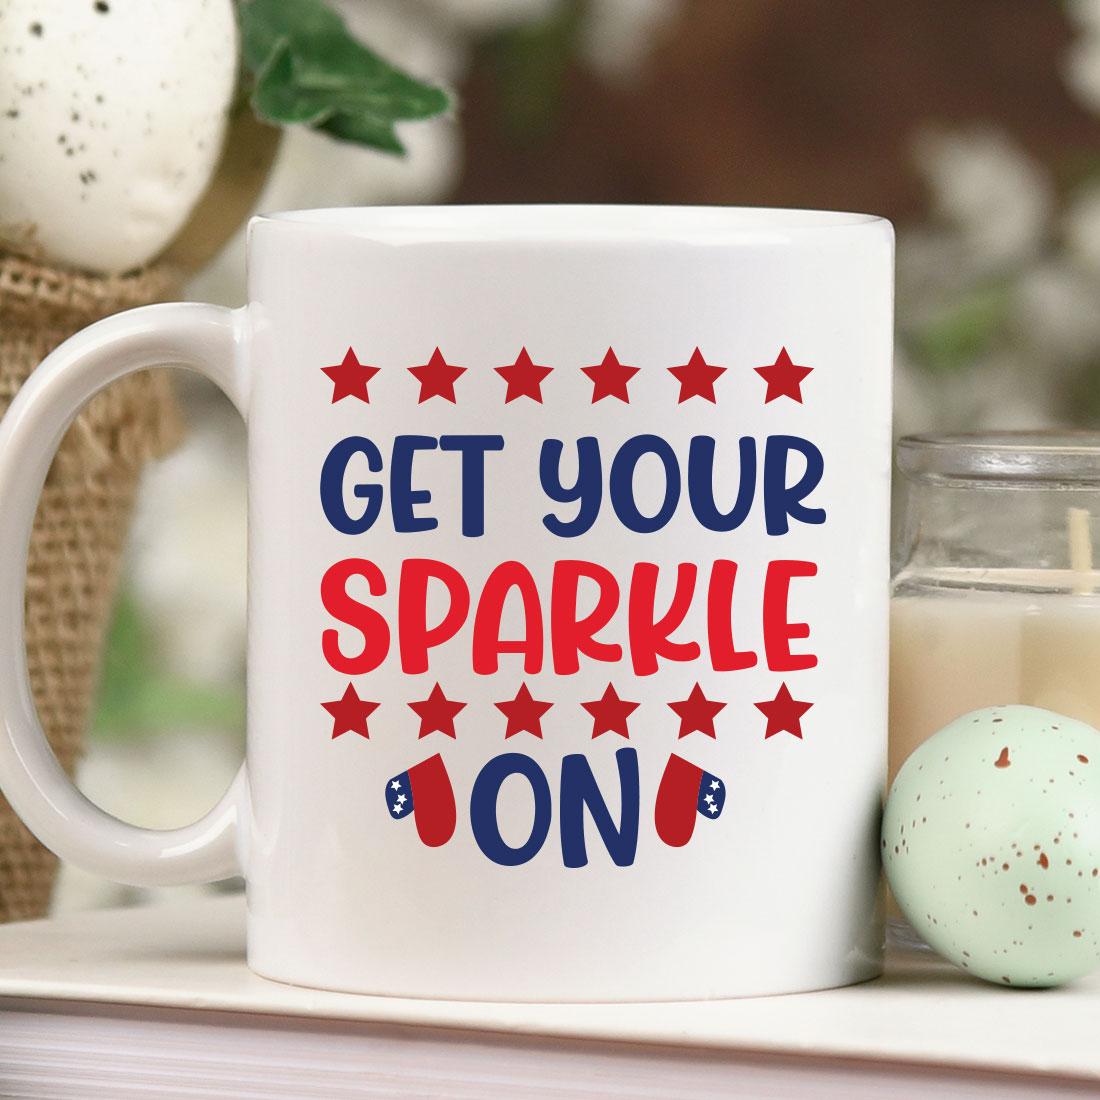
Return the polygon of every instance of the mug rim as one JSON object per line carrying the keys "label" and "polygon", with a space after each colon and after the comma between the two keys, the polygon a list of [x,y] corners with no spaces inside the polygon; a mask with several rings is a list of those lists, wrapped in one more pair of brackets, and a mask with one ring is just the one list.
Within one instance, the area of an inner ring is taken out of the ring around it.
{"label": "mug rim", "polygon": [[317,208],[261,213],[249,220],[250,233],[260,226],[281,226],[304,230],[325,230],[391,241],[478,239],[503,241],[536,239],[628,242],[641,239],[699,243],[850,232],[872,227],[893,227],[883,216],[854,212],[754,206],[533,203],[510,204],[431,204]]}

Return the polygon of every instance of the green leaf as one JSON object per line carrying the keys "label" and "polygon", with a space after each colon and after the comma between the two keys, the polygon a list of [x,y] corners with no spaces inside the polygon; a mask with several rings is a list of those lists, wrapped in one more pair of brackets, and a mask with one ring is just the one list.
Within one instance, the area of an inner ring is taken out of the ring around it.
{"label": "green leaf", "polygon": [[502,32],[493,44],[501,118],[511,136],[531,141],[544,140],[561,112],[579,37],[583,28],[587,5],[583,0],[568,0],[543,18]]}
{"label": "green leaf", "polygon": [[391,65],[350,35],[341,17],[318,0],[241,0],[242,63],[253,82],[251,101],[254,111],[262,120],[279,125],[303,125],[326,132],[340,139],[396,153],[405,151],[394,126],[397,121],[426,119],[446,111],[451,101],[442,89],[423,83]]}
{"label": "green leaf", "polygon": [[1011,299],[1011,285],[1001,281],[975,288],[965,295],[949,310],[919,330],[907,334],[906,343],[911,354],[932,373],[951,373],[964,369],[985,352],[1000,333],[1010,313]]}
{"label": "green leaf", "polygon": [[244,729],[244,694],[227,688],[207,688],[167,674],[156,666],[146,627],[132,599],[124,594],[117,604],[108,637],[96,711],[92,723],[93,736],[102,741],[141,737],[163,730],[189,726],[205,726],[228,730]]}
{"label": "green leaf", "polygon": [[242,62],[247,69],[256,72],[263,68],[268,58],[273,54],[281,39],[297,38],[309,40],[322,36],[346,33],[344,22],[340,16],[318,0],[242,0],[240,7],[240,23],[242,35]]}

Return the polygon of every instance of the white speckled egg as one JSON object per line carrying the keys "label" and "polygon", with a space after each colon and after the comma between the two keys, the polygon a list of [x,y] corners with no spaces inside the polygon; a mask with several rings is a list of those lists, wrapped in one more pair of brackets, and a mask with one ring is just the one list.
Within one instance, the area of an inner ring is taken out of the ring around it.
{"label": "white speckled egg", "polygon": [[123,272],[151,261],[172,239],[207,186],[218,158],[236,78],[237,31],[232,0],[0,0],[0,238],[36,247],[53,261],[101,273]]}
{"label": "white speckled egg", "polygon": [[1017,986],[1050,986],[1070,980],[1100,966],[1100,732],[1088,725],[1039,708],[1012,705],[982,709],[958,718],[919,747],[903,765],[888,796],[882,831],[882,854],[889,884],[905,917],[932,948],[969,972],[995,983]]}

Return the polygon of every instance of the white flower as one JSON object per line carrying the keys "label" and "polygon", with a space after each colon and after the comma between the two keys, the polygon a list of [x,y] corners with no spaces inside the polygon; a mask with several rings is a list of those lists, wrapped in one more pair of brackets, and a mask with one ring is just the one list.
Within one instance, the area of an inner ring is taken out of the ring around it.
{"label": "white flower", "polygon": [[1100,0],[1070,0],[1065,5],[1066,16],[1079,28],[1081,33],[1068,48],[1063,61],[1063,75],[1067,87],[1083,105],[1094,110],[1100,110]]}
{"label": "white flower", "polygon": [[158,654],[171,671],[196,683],[237,685],[243,669],[245,646],[246,568],[246,468],[242,428],[231,422],[235,414],[226,410],[223,417],[206,418],[177,451],[147,468],[139,492],[130,544],[129,579],[131,590],[144,619],[155,627]]}
{"label": "white flower", "polygon": [[1028,345],[1037,350],[1034,359],[1055,366],[1080,364],[1093,356],[1100,345],[1100,312],[1097,308],[1097,286],[1072,265],[1061,259],[1050,259],[1022,273],[1013,295],[1012,324],[1016,330],[1018,345]]}
{"label": "white flower", "polygon": [[1068,47],[1062,63],[1063,78],[1069,90],[1082,105],[1094,111],[1100,111],[1100,32],[1092,32],[1081,36]]}
{"label": "white flower", "polygon": [[1100,276],[1100,186],[1090,186],[1075,195],[1066,210],[1062,220],[1063,235],[1067,251],[1072,258],[1094,276]]}
{"label": "white flower", "polygon": [[966,132],[926,133],[916,140],[915,156],[931,187],[933,212],[955,233],[980,269],[991,272],[1023,263],[1036,254],[1047,236],[1053,203],[1053,189],[1047,176],[1004,135],[987,129]]}
{"label": "white flower", "polygon": [[966,241],[958,234],[944,229],[918,225],[898,229],[897,237],[896,275],[899,322],[905,327],[921,326],[937,319],[956,305],[960,298],[985,277],[985,271]]}
{"label": "white flower", "polygon": [[[467,45],[464,35],[456,33],[450,18],[442,17],[428,5],[410,3],[406,0],[328,0],[344,19],[350,32],[370,48],[394,64],[425,80],[449,83],[457,82],[464,73],[468,56]],[[536,6],[551,6],[545,3]]]}
{"label": "white flower", "polygon": [[401,134],[408,151],[404,158],[341,142],[313,130],[295,130],[287,133],[259,205],[262,210],[284,210],[315,206],[346,206],[427,202],[448,192],[456,181],[460,159],[459,136],[454,121],[440,118],[411,126]]}
{"label": "white flower", "polygon": [[643,63],[659,33],[680,14],[681,0],[594,0],[586,7],[581,32],[580,52],[588,63],[603,75],[615,79],[623,79],[635,73]]}
{"label": "white flower", "polygon": [[452,19],[454,23],[468,31],[481,33],[545,18],[553,14],[562,7],[563,0],[423,0],[424,5],[434,13]]}
{"label": "white flower", "polygon": [[1063,8],[1068,19],[1084,31],[1094,31],[1100,34],[1100,0],[1063,0]]}

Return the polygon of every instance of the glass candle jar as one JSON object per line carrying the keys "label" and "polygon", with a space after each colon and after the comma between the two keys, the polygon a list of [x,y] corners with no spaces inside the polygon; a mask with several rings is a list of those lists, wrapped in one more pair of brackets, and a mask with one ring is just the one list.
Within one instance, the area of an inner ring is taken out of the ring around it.
{"label": "glass candle jar", "polygon": [[1093,566],[1093,547],[1100,531],[1100,432],[1008,432],[905,437],[898,445],[897,461],[904,478],[904,511],[892,585],[889,738],[889,782],[916,746],[959,715],[991,704],[1022,703],[1046,708],[1100,726],[1100,574]]}

